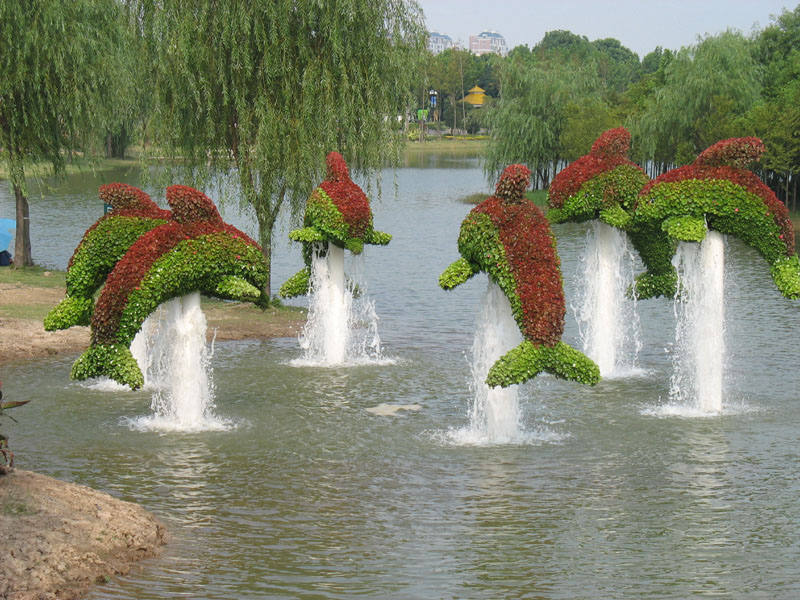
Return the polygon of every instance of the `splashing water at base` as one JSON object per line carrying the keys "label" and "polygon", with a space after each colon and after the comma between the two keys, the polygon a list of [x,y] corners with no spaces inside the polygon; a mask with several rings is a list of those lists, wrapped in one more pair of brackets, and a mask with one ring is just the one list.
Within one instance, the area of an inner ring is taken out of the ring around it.
{"label": "splashing water at base", "polygon": [[300,345],[304,352],[303,357],[290,361],[292,366],[347,366],[369,364],[394,364],[393,360],[384,358],[381,353],[381,346],[377,328],[378,318],[373,304],[363,292],[365,287],[361,282],[357,287],[363,294],[354,299],[353,286],[346,284],[344,268],[344,249],[329,243],[327,253],[322,255],[320,246],[316,245],[312,259],[308,318],[300,338]]}
{"label": "splashing water at base", "polygon": [[199,291],[171,300],[160,307],[162,314],[149,326],[146,367],[148,375],[148,385],[153,391],[151,407],[153,414],[133,420],[131,424],[136,428],[187,432],[229,429],[230,423],[213,415],[213,385],[210,374],[210,364],[212,352],[206,344],[206,319],[200,307],[200,295]]}
{"label": "splashing water at base", "polygon": [[484,382],[489,370],[496,360],[508,351],[521,343],[523,338],[513,317],[509,301],[498,285],[490,280],[482,301],[482,310],[477,326],[472,348],[471,385],[474,399],[470,408],[470,423],[466,428],[448,431],[449,441],[461,445],[490,445],[539,441],[553,436],[533,434],[522,429],[519,402],[519,385],[513,385],[506,388],[491,388]]}
{"label": "splashing water at base", "polygon": [[587,234],[587,243],[582,259],[582,276],[583,286],[577,306],[572,306],[577,318],[584,353],[595,361],[603,378],[615,378],[643,374],[642,370],[637,368],[636,361],[641,345],[638,314],[634,300],[627,297],[627,290],[633,281],[632,258],[625,235],[617,229],[595,219],[592,230]]}
{"label": "splashing water at base", "polygon": [[677,297],[674,306],[676,321],[676,337],[673,374],[671,380],[670,401],[679,405],[690,406],[704,413],[722,411],[723,382],[725,353],[724,342],[724,236],[716,231],[709,231],[701,244],[681,242],[672,263],[678,271],[678,287],[682,302]]}

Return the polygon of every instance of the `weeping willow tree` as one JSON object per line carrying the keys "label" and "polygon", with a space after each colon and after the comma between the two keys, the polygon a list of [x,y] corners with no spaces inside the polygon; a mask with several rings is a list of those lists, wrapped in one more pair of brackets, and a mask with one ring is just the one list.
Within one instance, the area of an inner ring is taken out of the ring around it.
{"label": "weeping willow tree", "polygon": [[50,163],[56,176],[64,173],[66,160],[92,142],[92,133],[103,129],[109,100],[115,96],[114,77],[119,48],[118,44],[123,26],[121,7],[115,0],[43,0],[35,2],[0,1],[0,145],[15,198],[17,223],[14,261],[17,266],[33,265],[31,252],[29,206],[25,180],[27,167],[34,163]]}
{"label": "weeping willow tree", "polygon": [[681,49],[667,65],[664,74],[664,83],[650,99],[644,112],[628,124],[639,152],[637,159],[641,161],[654,160],[666,166],[673,161],[682,164],[690,162],[703,150],[719,140],[742,135],[736,128],[736,119],[744,114],[758,101],[760,92],[760,72],[753,55],[753,42],[736,32],[728,31],[718,35],[705,37],[695,46]]}
{"label": "weeping willow tree", "polygon": [[309,194],[324,174],[324,158],[331,149],[343,154],[354,173],[365,175],[384,165],[387,158],[398,159],[400,139],[396,134],[397,117],[406,111],[414,60],[423,47],[425,32],[421,10],[415,2],[400,0],[340,0],[332,3],[309,0],[253,0],[249,2],[205,0],[139,0],[144,31],[150,31],[156,72],[154,123],[161,143],[190,170],[192,179],[229,172],[234,165],[239,199],[254,214],[258,225],[258,239],[270,264],[273,230],[280,210],[288,203],[296,217]]}
{"label": "weeping willow tree", "polygon": [[534,56],[514,55],[509,57],[501,73],[501,94],[498,102],[494,103],[487,118],[492,134],[486,153],[485,170],[490,180],[495,180],[508,164],[524,163],[533,171],[534,187],[546,187],[552,174],[557,171],[559,161],[564,158],[561,147],[562,137],[568,118],[568,109],[575,100],[592,95],[601,86],[592,62],[579,63],[560,61],[538,62]]}

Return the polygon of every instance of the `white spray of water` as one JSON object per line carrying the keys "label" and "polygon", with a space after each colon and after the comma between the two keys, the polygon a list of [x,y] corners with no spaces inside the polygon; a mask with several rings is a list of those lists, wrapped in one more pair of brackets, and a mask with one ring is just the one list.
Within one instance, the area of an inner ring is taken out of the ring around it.
{"label": "white spray of water", "polygon": [[635,363],[641,347],[639,321],[634,298],[627,298],[627,291],[633,281],[632,257],[625,235],[617,229],[595,219],[592,230],[588,233],[586,248],[582,257],[583,277],[583,286],[577,306],[572,306],[576,313],[584,353],[598,364],[602,378],[615,378],[641,374]]}
{"label": "white spray of water", "polygon": [[471,365],[473,401],[470,408],[470,423],[463,429],[450,431],[448,437],[457,444],[470,445],[489,445],[527,442],[530,436],[522,430],[519,403],[519,386],[515,385],[504,388],[491,388],[484,382],[489,370],[496,360],[508,351],[521,343],[523,338],[513,317],[509,301],[499,286],[490,280],[482,301],[482,309],[478,322],[472,348],[472,361]]}
{"label": "white spray of water", "polygon": [[300,343],[304,356],[290,362],[295,366],[345,366],[376,363],[380,364],[393,363],[381,356],[381,345],[377,327],[378,319],[373,302],[362,293],[359,298],[354,298],[352,289],[345,282],[344,249],[330,243],[324,256],[316,246],[312,259],[308,318],[300,338]]}
{"label": "white spray of water", "polygon": [[206,319],[200,307],[200,295],[198,291],[172,300],[160,306],[161,314],[149,325],[143,369],[147,373],[149,389],[153,390],[151,406],[153,415],[137,418],[133,424],[138,429],[153,429],[165,431],[202,431],[227,429],[231,424],[215,416],[213,398],[214,390],[211,374],[211,358],[213,351],[206,343]]}
{"label": "white spray of water", "polygon": [[703,413],[716,413],[722,410],[723,381],[725,356],[724,337],[724,236],[716,231],[709,231],[702,244],[680,242],[673,263],[678,271],[678,287],[682,298],[674,303],[676,320],[676,337],[673,374],[671,381],[670,398],[672,403],[696,409]]}

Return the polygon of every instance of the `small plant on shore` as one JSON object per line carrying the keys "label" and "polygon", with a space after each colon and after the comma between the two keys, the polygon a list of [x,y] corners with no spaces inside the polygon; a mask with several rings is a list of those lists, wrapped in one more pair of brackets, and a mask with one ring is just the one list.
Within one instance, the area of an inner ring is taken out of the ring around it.
{"label": "small plant on shore", "polygon": [[[9,448],[7,436],[0,434],[0,457],[2,457],[3,464],[0,464],[0,475],[8,474],[14,470],[14,454]],[[14,418],[6,414],[6,410],[27,404],[30,400],[18,401],[2,401],[2,390],[0,390],[0,419],[6,417],[16,422]]]}

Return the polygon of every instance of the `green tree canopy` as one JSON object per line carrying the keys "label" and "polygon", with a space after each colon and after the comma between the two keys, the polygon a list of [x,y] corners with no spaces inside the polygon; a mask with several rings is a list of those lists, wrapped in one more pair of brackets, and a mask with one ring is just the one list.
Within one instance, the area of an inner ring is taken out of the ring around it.
{"label": "green tree canopy", "polygon": [[392,133],[398,116],[406,112],[415,57],[423,48],[425,32],[421,11],[415,2],[400,0],[343,0],[335,3],[306,0],[255,0],[251,2],[219,2],[212,0],[140,0],[145,18],[152,24],[151,33],[157,56],[156,119],[163,142],[183,157],[195,176],[208,165],[207,173],[226,172],[234,162],[241,201],[255,214],[265,255],[270,261],[273,225],[286,201],[298,215],[312,189],[324,175],[324,158],[330,150],[340,151],[357,174],[380,168],[390,154],[397,158],[401,141]]}
{"label": "green tree canopy", "polygon": [[35,2],[9,1],[0,2],[0,145],[3,150],[2,158],[7,164],[16,201],[17,232],[15,246],[15,265],[32,266],[29,221],[29,208],[25,183],[25,167],[34,162],[49,162],[57,176],[64,173],[65,158],[77,150],[85,150],[97,132],[105,129],[110,103],[116,96],[116,59],[122,24],[120,4],[114,0],[42,0]]}
{"label": "green tree canopy", "polygon": [[534,185],[547,185],[555,163],[564,157],[561,140],[567,122],[568,106],[579,98],[596,93],[600,86],[593,64],[578,66],[556,61],[549,64],[543,64],[523,54],[519,54],[507,61],[502,72],[502,86],[500,99],[492,106],[488,119],[491,129],[491,137],[486,154],[485,169],[490,179],[496,179],[507,164],[524,163],[534,171]]}
{"label": "green tree canopy", "polygon": [[665,160],[666,156],[658,156],[657,149],[681,163],[690,162],[706,147],[730,135],[736,118],[746,113],[758,101],[760,89],[760,73],[752,54],[752,42],[738,33],[729,31],[719,35],[706,37],[696,46],[681,49],[674,57],[663,62],[663,83],[649,99],[646,110],[629,124],[636,144],[644,153],[643,158]]}

